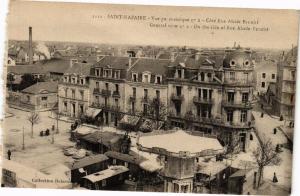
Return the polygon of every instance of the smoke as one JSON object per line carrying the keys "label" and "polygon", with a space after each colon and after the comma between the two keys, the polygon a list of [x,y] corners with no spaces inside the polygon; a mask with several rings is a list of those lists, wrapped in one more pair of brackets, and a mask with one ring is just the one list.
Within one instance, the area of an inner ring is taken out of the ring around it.
{"label": "smoke", "polygon": [[48,48],[45,44],[44,42],[38,42],[37,47],[36,45],[36,50],[42,53],[46,56],[47,59],[50,59],[50,53]]}

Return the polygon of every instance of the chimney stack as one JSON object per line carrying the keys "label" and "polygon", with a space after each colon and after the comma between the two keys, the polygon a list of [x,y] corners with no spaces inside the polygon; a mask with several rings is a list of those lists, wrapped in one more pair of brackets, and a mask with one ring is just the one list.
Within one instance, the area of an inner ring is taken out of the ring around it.
{"label": "chimney stack", "polygon": [[197,62],[200,58],[201,54],[202,53],[198,52],[195,54],[195,59]]}
{"label": "chimney stack", "polygon": [[29,27],[29,47],[28,54],[29,60],[29,64],[33,64],[33,53],[32,38],[32,27]]}

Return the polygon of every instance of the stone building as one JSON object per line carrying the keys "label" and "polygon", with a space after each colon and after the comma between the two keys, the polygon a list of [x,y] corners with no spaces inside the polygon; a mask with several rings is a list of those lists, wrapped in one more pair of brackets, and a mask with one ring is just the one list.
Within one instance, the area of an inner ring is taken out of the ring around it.
{"label": "stone building", "polygon": [[79,63],[74,59],[73,61],[71,60],[69,69],[67,69],[63,77],[63,78],[58,87],[59,105],[59,113],[74,118],[79,118],[88,109],[90,101],[89,76],[90,76],[91,64],[83,63]]}
{"label": "stone building", "polygon": [[253,91],[253,65],[251,57],[251,51],[240,48],[235,48],[230,50],[225,51],[225,57],[218,55],[202,55],[197,52],[194,56],[184,57],[178,57],[174,60],[173,65],[169,67],[168,76],[169,120],[171,125],[182,128],[196,130],[201,132],[206,135],[213,135],[219,137],[225,144],[231,141],[232,137],[239,137],[241,150],[246,150],[249,137],[249,133],[252,129],[251,103]]}
{"label": "stone building", "polygon": [[271,82],[272,83],[276,83],[277,71],[277,66],[275,61],[269,60],[265,60],[260,62],[255,65],[255,74],[254,76],[256,84],[255,91],[256,89],[257,94],[265,94]]}
{"label": "stone building", "polygon": [[278,63],[277,68],[278,75],[277,80],[276,91],[276,95],[273,102],[274,103],[273,107],[275,112],[278,116],[282,116],[286,119],[294,119],[295,105],[295,99],[296,81],[296,77],[297,55],[297,47],[294,47],[293,49],[289,51],[286,55],[283,54],[281,59]]}

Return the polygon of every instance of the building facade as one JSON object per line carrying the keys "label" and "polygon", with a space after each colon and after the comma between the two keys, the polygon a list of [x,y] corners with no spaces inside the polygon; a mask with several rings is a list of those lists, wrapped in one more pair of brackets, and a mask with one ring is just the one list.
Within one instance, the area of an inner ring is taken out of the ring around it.
{"label": "building facade", "polygon": [[294,119],[295,107],[295,99],[296,81],[296,77],[297,55],[297,47],[295,47],[287,53],[287,55],[283,54],[281,59],[278,63],[277,68],[278,75],[277,79],[276,92],[273,103],[275,103],[273,106],[276,115],[281,116],[285,119],[289,120]]}
{"label": "building facade", "polygon": [[267,60],[265,60],[260,62],[255,65],[255,79],[256,85],[255,89],[258,95],[259,94],[265,94],[271,82],[272,83],[276,83],[277,77],[277,66],[275,61]]}
{"label": "building facade", "polygon": [[70,62],[70,67],[65,73],[63,77],[58,86],[58,94],[59,102],[58,100],[59,108],[59,112],[60,114],[74,118],[79,118],[88,109],[90,101],[89,78],[90,74],[91,66],[90,64],[83,63],[79,63],[75,60]]}

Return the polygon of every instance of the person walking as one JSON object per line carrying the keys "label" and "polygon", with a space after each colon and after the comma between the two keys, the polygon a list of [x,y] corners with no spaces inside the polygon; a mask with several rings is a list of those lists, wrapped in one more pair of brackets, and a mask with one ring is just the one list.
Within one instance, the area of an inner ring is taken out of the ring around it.
{"label": "person walking", "polygon": [[278,181],[277,177],[275,172],[274,171],[273,182],[273,183],[277,183]]}
{"label": "person walking", "polygon": [[10,148],[7,152],[8,158],[8,160],[11,160],[11,153]]}

